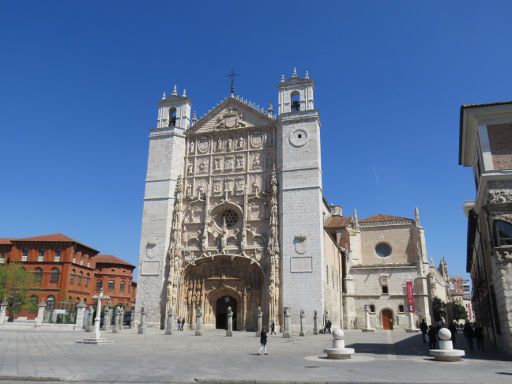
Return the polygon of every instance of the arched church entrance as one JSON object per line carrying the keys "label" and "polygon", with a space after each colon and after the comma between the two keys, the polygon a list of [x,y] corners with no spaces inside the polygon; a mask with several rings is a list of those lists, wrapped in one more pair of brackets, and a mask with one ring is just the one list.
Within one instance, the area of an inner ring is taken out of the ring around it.
{"label": "arched church entrance", "polygon": [[[219,328],[224,330],[227,326],[227,308],[231,305],[233,313],[233,330],[255,331],[257,327],[257,307],[268,308],[268,290],[264,286],[265,279],[261,267],[251,259],[245,257],[226,255],[218,255],[213,257],[205,257],[194,261],[194,265],[188,265],[184,272],[179,289],[178,316],[183,316],[188,324],[193,328],[196,322],[197,310],[201,311],[204,328],[209,329]],[[268,313],[264,312],[264,322],[268,322]]]}
{"label": "arched church entrance", "polygon": [[227,321],[228,317],[227,315],[228,311],[228,307],[232,307],[231,308],[233,314],[232,318],[232,322],[233,330],[237,330],[237,320],[236,316],[237,312],[237,301],[234,297],[225,295],[227,296],[223,296],[216,300],[216,306],[215,310],[216,316],[216,329],[227,329]]}

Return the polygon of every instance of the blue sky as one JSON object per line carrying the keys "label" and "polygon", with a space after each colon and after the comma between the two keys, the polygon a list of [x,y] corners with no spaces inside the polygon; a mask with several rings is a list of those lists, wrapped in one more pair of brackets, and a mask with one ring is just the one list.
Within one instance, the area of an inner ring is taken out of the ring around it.
{"label": "blue sky", "polygon": [[111,253],[137,263],[149,129],[155,126],[158,102],[164,90],[170,93],[173,83],[186,90],[200,116],[230,92],[227,74],[233,67],[238,73],[236,93],[263,106],[277,98],[276,86],[282,73],[289,76],[294,65],[302,75],[306,69],[315,81],[315,105],[321,113],[324,193],[329,202],[341,204],[346,214],[357,208],[360,218],[380,213],[411,217],[417,205],[426,231],[428,254],[437,262],[446,256],[451,275],[465,273],[466,223],[461,204],[475,195],[471,171],[458,166],[459,108],[461,104],[510,100],[512,87],[510,37],[512,33],[511,2],[317,1],[248,2],[234,1],[173,2],[167,1],[4,1],[0,1],[0,132],[2,176],[0,199],[0,237],[17,237],[62,232],[106,253]]}

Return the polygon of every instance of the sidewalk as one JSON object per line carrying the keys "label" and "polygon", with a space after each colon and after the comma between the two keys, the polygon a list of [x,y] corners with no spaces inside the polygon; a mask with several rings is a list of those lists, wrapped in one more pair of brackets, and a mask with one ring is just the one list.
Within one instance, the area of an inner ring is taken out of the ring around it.
{"label": "sidewalk", "polygon": [[495,350],[484,354],[473,353],[468,359],[458,363],[442,363],[432,361],[428,356],[428,348],[423,343],[419,334],[408,334],[402,331],[377,331],[373,333],[364,333],[360,331],[346,331],[346,345],[356,349],[356,355],[351,361],[331,361],[320,358],[323,348],[331,345],[331,335],[308,336],[285,339],[277,335],[269,337],[269,356],[257,355],[259,339],[253,333],[235,332],[232,338],[225,337],[223,331],[205,331],[204,336],[196,337],[192,331],[176,332],[171,336],[164,335],[163,331],[149,330],[147,335],[137,335],[134,330],[125,330],[118,334],[102,333],[114,343],[107,345],[76,345],[75,340],[91,335],[81,332],[53,332],[46,330],[4,330],[0,328],[0,382],[9,382],[15,379],[59,380],[73,382],[157,383],[172,382],[261,382],[359,383],[510,383],[512,379],[512,364],[508,361],[490,360],[500,356]]}

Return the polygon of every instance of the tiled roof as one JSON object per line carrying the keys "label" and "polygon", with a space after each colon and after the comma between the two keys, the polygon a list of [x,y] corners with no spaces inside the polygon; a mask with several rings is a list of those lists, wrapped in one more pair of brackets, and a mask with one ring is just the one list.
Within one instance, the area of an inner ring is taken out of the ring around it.
{"label": "tiled roof", "polygon": [[412,221],[412,219],[404,217],[387,215],[382,214],[378,214],[367,218],[360,219],[359,222],[362,223],[376,222],[389,221]]}
{"label": "tiled roof", "polygon": [[99,254],[95,256],[96,265],[101,264],[99,263],[106,264],[116,264],[125,265],[130,267],[135,268],[135,266],[113,255],[105,254]]}
{"label": "tiled roof", "polygon": [[329,228],[336,228],[345,227],[351,224],[352,222],[352,217],[348,216],[332,216],[327,218],[325,222],[324,227]]}
{"label": "tiled roof", "polygon": [[13,244],[10,242],[14,239],[8,238],[0,238],[0,245],[9,245]]}
{"label": "tiled roof", "polygon": [[98,251],[91,247],[85,244],[79,242],[70,237],[60,233],[50,234],[38,236],[22,238],[11,239],[12,241],[21,242],[69,242],[78,244],[97,252]]}

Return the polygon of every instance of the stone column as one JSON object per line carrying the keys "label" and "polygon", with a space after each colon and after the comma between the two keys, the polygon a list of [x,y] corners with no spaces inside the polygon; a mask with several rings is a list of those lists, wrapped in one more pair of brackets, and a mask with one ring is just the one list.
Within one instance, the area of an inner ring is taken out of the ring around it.
{"label": "stone column", "polygon": [[419,332],[419,329],[417,329],[414,321],[413,314],[412,312],[408,312],[408,327],[406,330],[407,333],[415,333]]}
{"label": "stone column", "polygon": [[174,325],[174,320],[173,307],[171,306],[169,306],[168,311],[167,321],[165,333],[167,335],[172,335],[172,330]]}
{"label": "stone column", "polygon": [[131,308],[130,321],[130,329],[136,328],[135,327],[135,308],[133,307]]}
{"label": "stone column", "polygon": [[7,317],[6,313],[8,304],[6,300],[4,299],[0,304],[0,325],[5,324],[7,321]]}
{"label": "stone column", "polygon": [[105,307],[104,309],[103,320],[103,324],[102,328],[103,330],[107,330],[108,328],[109,322],[109,315],[110,311],[109,307]]}
{"label": "stone column", "polygon": [[257,309],[257,328],[256,335],[254,336],[258,337],[261,335],[262,327],[262,311],[260,306],[258,306]]}
{"label": "stone column", "polygon": [[197,307],[196,310],[196,323],[195,332],[195,336],[202,336],[201,327],[202,329],[202,316],[201,312],[200,307]]}
{"label": "stone column", "polygon": [[318,311],[314,310],[313,323],[313,334],[316,335],[318,334],[318,319],[317,312]]}
{"label": "stone column", "polygon": [[304,329],[304,310],[301,309],[300,312],[300,329],[299,336],[305,336]]}
{"label": "stone column", "polygon": [[46,304],[43,300],[42,302],[38,304],[38,314],[36,320],[36,326],[40,326],[43,322],[44,317],[44,313],[46,306]]}
{"label": "stone column", "polygon": [[229,306],[227,310],[227,327],[226,336],[228,337],[232,337],[232,319],[233,313],[231,307]]}
{"label": "stone column", "polygon": [[79,329],[84,327],[84,317],[86,305],[85,304],[82,300],[77,306],[77,312],[75,322],[75,329]]}
{"label": "stone column", "polygon": [[290,311],[289,307],[285,307],[284,310],[284,314],[283,333],[283,338],[289,338],[291,337],[290,328],[290,316],[289,311]]}
{"label": "stone column", "polygon": [[87,319],[86,333],[87,332],[92,332],[93,330],[94,311],[94,309],[91,305],[89,308],[89,313]]}
{"label": "stone column", "polygon": [[114,324],[112,328],[112,333],[118,333],[118,324],[120,312],[120,308],[118,307],[116,307],[114,311]]}
{"label": "stone column", "polygon": [[369,308],[366,304],[365,306],[365,327],[361,330],[364,332],[374,332],[374,329],[371,327],[370,318]]}
{"label": "stone column", "polygon": [[138,327],[138,334],[145,334],[146,330],[146,316],[145,311],[143,306],[141,309],[140,323]]}
{"label": "stone column", "polygon": [[118,331],[121,331],[123,329],[124,315],[124,308],[122,307],[120,307],[119,315],[117,323],[116,323]]}

